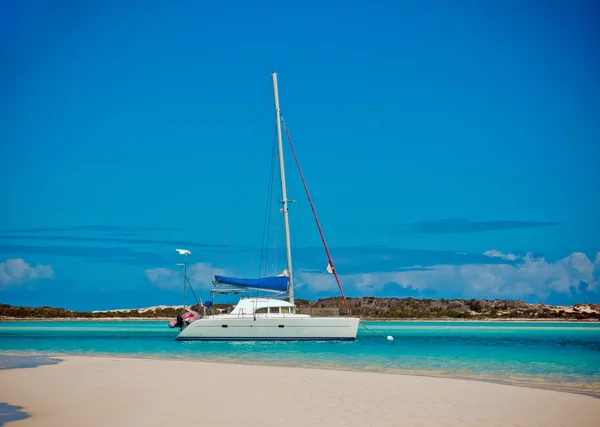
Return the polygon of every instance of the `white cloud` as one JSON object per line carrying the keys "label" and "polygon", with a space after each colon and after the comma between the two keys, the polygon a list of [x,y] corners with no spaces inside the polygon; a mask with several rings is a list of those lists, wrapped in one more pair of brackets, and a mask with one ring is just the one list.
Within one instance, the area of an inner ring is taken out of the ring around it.
{"label": "white cloud", "polygon": [[183,283],[183,278],[181,273],[164,268],[155,268],[153,269],[149,269],[145,271],[145,275],[150,282],[158,287],[169,289],[172,289],[182,285]]}
{"label": "white cloud", "polygon": [[323,273],[319,274],[308,272],[309,271],[298,270],[295,275],[294,287],[297,288],[307,287],[314,292],[323,292],[337,289],[337,285],[331,273]]}
{"label": "white cloud", "polygon": [[483,255],[490,257],[500,258],[508,260],[515,260],[519,258],[518,256],[511,254],[505,254],[495,249],[491,249],[493,250],[488,250],[483,253]]}
{"label": "white cloud", "polygon": [[[197,286],[201,288],[207,288],[212,287],[212,283],[214,278],[214,275],[217,274],[216,267],[209,263],[197,263],[188,268],[188,276],[192,285]],[[232,276],[226,269],[219,269],[218,275],[219,274],[226,276]]]}
{"label": "white cloud", "polygon": [[[396,284],[403,287],[410,287],[418,291],[433,290],[439,293],[460,293],[463,297],[510,298],[520,298],[533,294],[540,298],[546,297],[552,292],[568,295],[579,292],[580,280],[588,284],[587,291],[600,292],[600,252],[593,263],[585,254],[576,252],[554,263],[547,262],[544,258],[536,258],[529,254],[521,257],[492,250],[485,252],[487,256],[519,262],[507,264],[495,263],[486,264],[436,265],[423,269],[404,271],[378,272],[345,275],[341,275],[342,285],[361,294],[372,294],[388,284]],[[338,289],[333,276],[298,272],[306,287],[316,293]]]}
{"label": "white cloud", "polygon": [[54,278],[54,271],[50,265],[43,265],[39,263],[34,266],[32,266],[20,258],[15,259],[9,259],[1,263],[0,264],[0,287],[3,287],[11,285],[20,285],[24,283],[40,279],[50,279]]}
{"label": "white cloud", "polygon": [[[145,274],[148,280],[155,286],[168,289],[175,289],[183,287],[183,273],[182,269],[174,270],[163,268],[146,269]],[[211,287],[216,269],[211,263],[197,263],[187,266],[187,274],[191,284],[195,288],[206,289]],[[220,269],[218,274],[229,275],[227,271]]]}
{"label": "white cloud", "polygon": [[[339,275],[346,292],[351,291],[359,295],[373,295],[382,290],[385,285],[393,284],[418,291],[434,291],[438,294],[458,294],[467,298],[523,298],[533,294],[542,299],[553,293],[571,295],[580,291],[580,281],[588,283],[587,291],[600,293],[600,252],[596,256],[594,262],[584,254],[576,252],[554,263],[527,254],[523,256],[502,253],[493,249],[484,253],[491,258],[500,258],[507,263],[491,262],[487,264],[441,264],[428,267],[414,266],[412,270],[381,272],[367,272],[355,274]],[[336,292],[338,287],[332,274],[302,270],[296,270],[295,279],[295,288],[303,288],[311,292]],[[145,275],[153,285],[168,289],[181,289],[183,282],[183,273],[181,269],[154,268],[145,271]],[[188,266],[188,276],[194,289],[207,289],[211,287],[216,268],[211,263],[196,263]],[[231,276],[230,272],[221,269],[218,273]]]}

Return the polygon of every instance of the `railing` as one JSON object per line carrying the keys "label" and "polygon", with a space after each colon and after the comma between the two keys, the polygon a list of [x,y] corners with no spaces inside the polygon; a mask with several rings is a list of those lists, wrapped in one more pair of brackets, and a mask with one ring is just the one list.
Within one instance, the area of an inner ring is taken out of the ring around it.
{"label": "railing", "polygon": [[[241,310],[234,314],[230,313],[216,314],[208,314],[203,318],[208,319],[214,319],[219,318],[224,315],[226,316],[229,315],[229,319],[233,318],[242,319],[250,319],[254,318],[258,319],[279,318],[285,318],[304,317],[310,313],[296,312],[298,313],[261,313],[255,314],[243,312],[243,310]],[[323,317],[327,317],[327,315],[319,314],[319,316]],[[334,316],[335,312],[328,315]]]}

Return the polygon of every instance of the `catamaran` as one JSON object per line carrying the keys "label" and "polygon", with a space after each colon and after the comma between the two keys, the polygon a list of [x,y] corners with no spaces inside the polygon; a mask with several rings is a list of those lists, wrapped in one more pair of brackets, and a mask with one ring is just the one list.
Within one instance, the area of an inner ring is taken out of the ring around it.
{"label": "catamaran", "polygon": [[[206,305],[211,305],[216,294],[243,294],[232,312],[212,315],[202,315],[185,306],[185,290],[189,282],[186,275],[187,267],[187,257],[192,254],[186,249],[176,249],[185,258],[186,262],[179,265],[184,268],[184,303],[183,314],[169,324],[171,328],[179,327],[180,331],[176,340],[218,340],[222,341],[245,340],[356,340],[360,318],[352,317],[320,225],[286,125],[281,113],[279,102],[277,73],[273,72],[272,77],[276,122],[277,146],[281,185],[281,199],[283,219],[285,247],[287,267],[280,275],[255,278],[240,278],[214,275],[214,287],[211,291],[211,300],[203,307],[206,312]],[[348,315],[336,317],[314,317],[308,314],[299,313],[294,301],[294,286],[288,205],[290,201],[287,197],[282,136],[282,123],[284,128],[323,243],[328,262],[327,272],[334,276],[340,290]],[[271,293],[273,297],[250,297],[249,290]]]}

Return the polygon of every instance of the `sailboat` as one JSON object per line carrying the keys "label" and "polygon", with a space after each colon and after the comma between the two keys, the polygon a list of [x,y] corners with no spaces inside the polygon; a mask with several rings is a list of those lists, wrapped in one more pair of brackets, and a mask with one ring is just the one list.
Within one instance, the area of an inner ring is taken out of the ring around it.
{"label": "sailboat", "polygon": [[[170,323],[171,327],[179,327],[180,331],[176,340],[213,340],[228,341],[251,340],[356,340],[360,318],[351,317],[349,307],[328,249],[303,175],[279,106],[277,73],[273,71],[272,76],[276,122],[278,156],[281,184],[281,197],[287,267],[281,275],[255,278],[242,278],[214,275],[214,287],[211,291],[211,300],[207,305],[212,304],[215,295],[226,294],[243,294],[235,307],[230,313],[203,315],[185,307],[185,290],[187,283],[187,261],[180,266],[184,267],[184,313]],[[284,127],[324,246],[328,261],[327,272],[334,275],[349,316],[327,317],[314,317],[308,314],[299,313],[294,301],[294,282],[288,211],[288,203],[282,139],[282,123]],[[274,294],[272,298],[262,297],[250,297],[250,289]],[[186,259],[192,253],[185,249],[176,249]]]}

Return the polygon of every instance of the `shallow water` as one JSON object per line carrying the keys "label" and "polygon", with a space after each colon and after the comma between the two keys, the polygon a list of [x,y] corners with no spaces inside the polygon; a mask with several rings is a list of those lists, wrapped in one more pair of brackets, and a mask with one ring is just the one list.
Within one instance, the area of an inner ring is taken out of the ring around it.
{"label": "shallow water", "polygon": [[15,406],[0,402],[0,426],[2,426],[9,422],[20,420],[30,417],[27,413],[23,412],[21,407]]}
{"label": "shallow water", "polygon": [[[178,330],[168,328],[166,321],[76,321],[57,322],[0,322],[0,352],[23,354],[88,354],[201,359],[208,361],[217,361],[313,367],[321,367],[459,377],[517,383],[538,384],[596,395],[600,395],[600,324],[584,323],[448,322],[364,322],[371,331],[360,328],[356,342],[174,342]],[[385,335],[392,335],[395,341],[386,341]]]}

